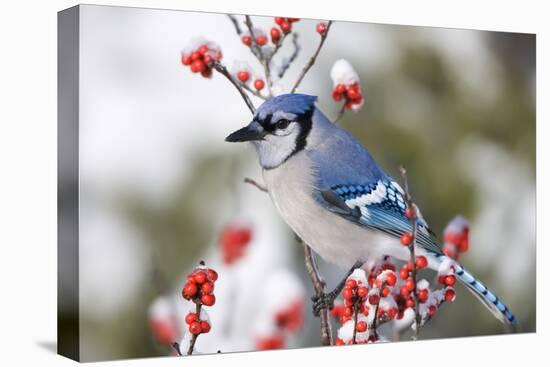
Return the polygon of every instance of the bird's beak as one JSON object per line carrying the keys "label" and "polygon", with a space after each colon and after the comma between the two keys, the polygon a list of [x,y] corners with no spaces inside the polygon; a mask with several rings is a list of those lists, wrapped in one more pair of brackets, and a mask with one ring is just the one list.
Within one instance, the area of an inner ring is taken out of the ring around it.
{"label": "bird's beak", "polygon": [[253,121],[248,125],[232,133],[225,138],[225,141],[230,142],[245,142],[250,141],[263,140],[265,135],[265,131],[258,122]]}

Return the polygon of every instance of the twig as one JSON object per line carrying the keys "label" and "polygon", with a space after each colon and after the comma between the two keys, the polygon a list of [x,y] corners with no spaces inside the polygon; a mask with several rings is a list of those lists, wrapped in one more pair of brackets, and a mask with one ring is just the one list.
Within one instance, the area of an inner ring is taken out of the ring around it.
{"label": "twig", "polygon": [[315,52],[303,69],[298,79],[295,84],[290,93],[294,93],[305,76],[309,70],[314,64],[319,53],[326,39],[333,21],[328,21],[326,31],[321,35],[321,39],[319,44]]}
{"label": "twig", "polygon": [[182,356],[182,353],[181,352],[179,343],[175,342],[174,341],[171,345],[174,350],[175,350],[178,355],[178,356]]}
{"label": "twig", "polygon": [[269,63],[270,59],[266,58],[261,48],[257,43],[253,28],[253,24],[249,15],[245,15],[245,23],[249,31],[251,38],[251,49],[253,53],[257,58],[264,68],[264,72],[266,77],[266,81],[267,89],[269,97],[273,96],[272,95],[272,83],[270,67]]}
{"label": "twig", "polygon": [[255,108],[250,99],[248,95],[246,94],[241,86],[231,75],[225,66],[218,62],[217,62],[213,64],[213,68],[221,74],[225,76],[237,89],[241,95],[252,114],[256,113],[255,112]]}
{"label": "twig", "polygon": [[419,336],[421,320],[419,310],[419,304],[417,294],[417,272],[415,254],[415,250],[417,230],[417,210],[409,192],[407,177],[405,168],[401,165],[400,170],[404,185],[404,198],[411,213],[409,220],[412,227],[412,240],[409,246],[411,266],[412,266],[411,274],[414,284],[413,293],[413,297],[415,304],[414,310],[415,312],[415,333],[413,337],[415,341]]}
{"label": "twig", "polygon": [[340,121],[340,120],[344,115],[346,108],[346,104],[344,103],[341,108],[337,116],[337,117],[334,122],[335,124]]}
{"label": "twig", "polygon": [[[296,59],[299,54],[300,50],[300,46],[298,42],[298,34],[293,32],[292,43],[294,47],[293,53],[290,56],[281,66],[281,68],[278,74],[279,79],[283,78],[287,70],[288,70],[290,66]],[[282,44],[282,40],[280,43]]]}
{"label": "twig", "polygon": [[260,191],[265,192],[266,192],[267,194],[268,190],[265,186],[250,178],[246,177],[244,178],[244,182],[252,185],[259,189]]}
{"label": "twig", "polygon": [[[199,334],[193,334],[192,338],[191,339],[187,353],[187,355],[192,355],[193,351],[194,351],[194,347]],[[201,303],[197,303],[196,306],[196,316],[200,318],[202,304]]]}
{"label": "twig", "polygon": [[[313,284],[315,293],[318,298],[325,296],[325,288],[326,284],[324,280],[321,276],[317,267],[314,257],[314,255],[309,245],[303,242],[303,240],[299,239],[302,243],[304,247],[305,262],[306,268]],[[333,345],[333,340],[328,307],[323,307],[320,311],[320,317],[321,339],[322,345]]]}
{"label": "twig", "polygon": [[371,326],[371,329],[376,339],[378,339],[377,326],[378,328],[378,315],[379,303],[377,303],[375,307],[374,312],[373,322]]}
{"label": "twig", "polygon": [[357,303],[361,302],[360,300],[354,304],[354,328],[353,333],[352,344],[356,344],[357,328],[358,317],[359,309],[359,304]]}
{"label": "twig", "polygon": [[239,23],[237,19],[234,15],[230,14],[227,14],[227,15],[233,24],[235,28],[237,35],[239,35],[239,37],[242,33],[242,31],[240,27]]}
{"label": "twig", "polygon": [[241,86],[243,88],[255,96],[264,100],[267,100],[267,97],[263,96],[259,91],[254,90],[251,88],[246,84],[242,83]]}

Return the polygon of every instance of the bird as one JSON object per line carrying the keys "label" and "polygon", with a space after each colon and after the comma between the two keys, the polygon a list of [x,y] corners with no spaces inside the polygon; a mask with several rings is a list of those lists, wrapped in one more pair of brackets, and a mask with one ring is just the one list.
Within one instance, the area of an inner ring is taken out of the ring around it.
{"label": "bird", "polygon": [[[254,113],[252,121],[226,137],[226,142],[251,142],[256,151],[266,188],[280,216],[295,233],[320,256],[326,261],[342,267],[359,267],[362,263],[369,264],[388,256],[404,261],[410,258],[409,249],[400,243],[401,234],[412,231],[412,225],[406,214],[406,194],[400,185],[383,171],[370,154],[350,133],[329,120],[316,105],[317,97],[305,94],[292,93],[278,95],[262,103]],[[492,313],[495,317],[505,324],[516,326],[517,319],[505,304],[479,280],[457,262],[453,262],[456,276]],[[427,257],[429,268],[436,270],[447,257],[415,203],[417,217],[416,254]]]}

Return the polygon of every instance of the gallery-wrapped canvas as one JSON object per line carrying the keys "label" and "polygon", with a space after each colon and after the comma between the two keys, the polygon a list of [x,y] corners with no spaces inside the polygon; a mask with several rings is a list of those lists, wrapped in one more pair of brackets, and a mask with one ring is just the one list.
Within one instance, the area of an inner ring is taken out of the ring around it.
{"label": "gallery-wrapped canvas", "polygon": [[350,345],[367,350],[372,344],[535,331],[535,34],[526,34],[306,19],[85,5],[61,11],[58,17],[58,167],[59,171],[58,322],[58,353],[83,362],[159,356],[185,357],[195,355],[297,348]]}

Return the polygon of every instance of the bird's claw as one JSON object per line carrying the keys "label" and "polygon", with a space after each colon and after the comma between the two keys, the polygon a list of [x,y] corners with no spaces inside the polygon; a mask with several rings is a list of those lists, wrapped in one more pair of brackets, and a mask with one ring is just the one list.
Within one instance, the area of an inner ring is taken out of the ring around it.
{"label": "bird's claw", "polygon": [[313,301],[312,307],[313,315],[318,318],[322,309],[326,309],[331,310],[334,306],[334,300],[336,299],[337,295],[335,295],[333,291],[329,293],[324,293],[319,296],[315,296],[311,297],[312,303]]}

